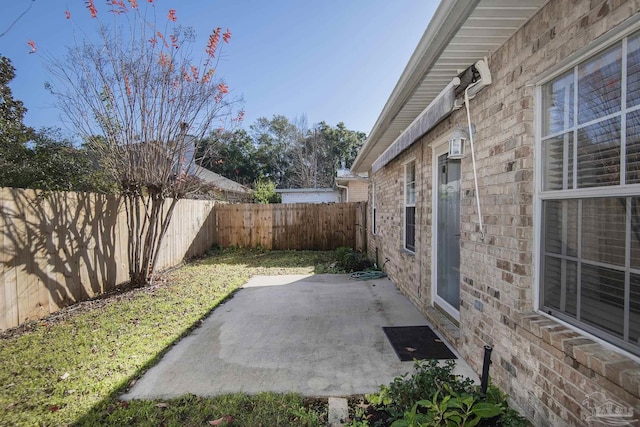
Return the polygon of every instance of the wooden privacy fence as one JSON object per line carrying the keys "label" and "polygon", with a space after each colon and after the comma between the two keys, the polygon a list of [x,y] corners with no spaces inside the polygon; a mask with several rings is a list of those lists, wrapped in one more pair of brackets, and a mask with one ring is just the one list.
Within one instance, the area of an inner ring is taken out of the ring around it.
{"label": "wooden privacy fence", "polygon": [[[127,222],[123,203],[117,196],[66,192],[48,192],[0,188],[0,330],[19,325],[27,320],[40,318],[76,302],[88,299],[113,289],[119,284],[128,281]],[[182,200],[177,205],[158,260],[158,269],[167,268],[176,265],[184,259],[203,254],[214,242],[215,234],[213,210],[214,201]]]}
{"label": "wooden privacy fence", "polygon": [[[118,196],[68,192],[53,192],[0,188],[0,330],[16,326],[26,321],[41,318],[71,304],[105,293],[128,281],[128,238],[126,214],[123,203]],[[201,255],[215,243],[222,246],[261,247],[269,249],[294,249],[331,250],[344,245],[363,251],[366,239],[366,203],[268,205],[246,204],[223,205],[201,200],[180,200],[176,207],[159,256],[157,267],[163,269],[176,265],[188,258]]]}
{"label": "wooden privacy fence", "polygon": [[214,211],[217,234],[215,243],[224,247],[234,246],[243,247],[262,247],[266,249],[331,250],[343,246],[361,250],[365,250],[366,234],[366,202],[354,202],[350,203],[322,204],[249,204],[217,205]]}

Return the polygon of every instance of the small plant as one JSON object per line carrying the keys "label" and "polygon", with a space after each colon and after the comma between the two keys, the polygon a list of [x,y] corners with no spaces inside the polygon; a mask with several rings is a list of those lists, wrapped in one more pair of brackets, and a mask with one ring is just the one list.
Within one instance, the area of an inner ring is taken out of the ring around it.
{"label": "small plant", "polygon": [[295,416],[295,421],[299,423],[299,425],[310,426],[322,425],[322,424],[326,423],[327,416],[326,412],[327,408],[325,407],[320,410],[315,408],[302,406],[298,408],[293,408],[290,410],[291,414]]}
{"label": "small plant", "polygon": [[490,386],[484,395],[473,380],[454,374],[455,361],[449,359],[442,365],[435,360],[429,361],[415,361],[415,373],[397,377],[388,385],[381,386],[378,393],[366,395],[366,400],[370,403],[369,413],[383,411],[389,416],[383,421],[372,424],[367,421],[367,417],[357,412],[351,426],[363,426],[422,427],[445,426],[449,427],[464,426],[470,427],[477,426],[524,427],[529,425],[527,420],[509,408],[506,395],[494,386]]}
{"label": "small plant", "polygon": [[[459,394],[449,390],[450,394],[437,391],[431,400],[420,400],[414,404],[410,412],[406,413],[403,419],[394,421],[391,427],[436,427],[440,426],[453,427],[475,427],[484,419],[493,418],[503,413],[503,408],[499,404],[479,401],[479,395]],[[445,390],[449,389],[446,384]]]}
{"label": "small plant", "polygon": [[372,395],[366,396],[371,403],[383,406],[393,419],[401,418],[411,409],[415,402],[423,399],[432,397],[438,391],[443,391],[446,384],[448,389],[456,393],[471,393],[474,386],[473,380],[452,373],[455,366],[455,361],[447,360],[444,365],[440,365],[436,359],[428,361],[415,361],[415,373],[395,378],[393,382],[387,386],[381,386],[378,396]]}
{"label": "small plant", "polygon": [[354,251],[351,247],[340,247],[335,250],[336,263],[335,267],[340,270],[349,273],[356,271],[362,271],[371,269],[373,265],[363,252]]}

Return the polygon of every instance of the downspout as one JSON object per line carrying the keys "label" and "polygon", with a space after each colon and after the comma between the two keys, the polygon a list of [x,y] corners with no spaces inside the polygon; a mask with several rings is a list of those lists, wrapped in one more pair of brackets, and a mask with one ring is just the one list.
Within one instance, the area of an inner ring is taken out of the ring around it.
{"label": "downspout", "polygon": [[[478,216],[479,232],[481,241],[485,241],[486,233],[483,222],[480,199],[474,141],[474,130],[471,122],[470,105],[470,99],[474,98],[482,88],[492,83],[492,78],[486,59],[480,60],[462,74],[465,80],[470,79],[473,81],[464,89],[464,98],[455,100],[454,109],[461,108],[463,103],[465,105],[468,130],[468,134],[470,145],[473,171],[476,205]],[[473,80],[477,77],[480,77],[474,82]],[[469,75],[468,71],[471,71],[471,75]]]}
{"label": "downspout", "polygon": [[473,83],[466,88],[464,92],[464,99],[466,107],[469,137],[470,143],[474,180],[475,195],[477,207],[479,227],[480,238],[481,242],[485,240],[485,233],[482,216],[480,200],[475,153],[473,131],[471,120],[468,90],[482,82],[480,81],[477,82]]}
{"label": "downspout", "polygon": [[346,194],[346,201],[344,202],[348,202],[349,200],[348,194],[349,196],[348,188],[349,187],[338,184],[337,180],[335,184],[338,188],[344,189]]}

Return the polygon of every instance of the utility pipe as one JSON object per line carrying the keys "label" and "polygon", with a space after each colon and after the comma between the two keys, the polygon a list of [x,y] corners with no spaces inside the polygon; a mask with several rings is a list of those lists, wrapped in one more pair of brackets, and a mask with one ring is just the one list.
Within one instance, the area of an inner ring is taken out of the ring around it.
{"label": "utility pipe", "polygon": [[345,203],[349,201],[349,190],[347,186],[344,186],[337,183],[337,180],[335,184],[337,188],[345,189],[346,197]]}
{"label": "utility pipe", "polygon": [[483,242],[485,238],[485,234],[482,217],[480,202],[478,186],[477,170],[476,165],[474,144],[473,133],[470,114],[469,99],[468,93],[469,89],[477,85],[482,82],[482,79],[466,87],[464,94],[465,103],[467,115],[469,137],[471,148],[471,152],[474,176],[475,192],[478,214],[478,218],[480,230],[480,238]]}

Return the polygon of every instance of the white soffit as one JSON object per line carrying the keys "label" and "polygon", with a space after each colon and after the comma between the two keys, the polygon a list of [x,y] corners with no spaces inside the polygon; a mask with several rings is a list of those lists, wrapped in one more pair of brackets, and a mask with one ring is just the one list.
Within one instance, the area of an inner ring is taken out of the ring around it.
{"label": "white soffit", "polygon": [[[373,163],[451,81],[454,77],[479,60],[489,56],[501,46],[549,0],[480,0],[475,8],[466,6],[474,3],[467,0],[444,0],[431,20],[442,19],[445,25],[455,19],[450,16],[438,15],[441,9],[448,9],[450,15],[461,13],[469,15],[449,36],[444,42],[444,49],[435,60],[422,65],[422,69],[416,69],[416,62],[423,58],[415,58],[418,49],[424,49],[423,56],[434,55],[428,46],[430,41],[425,39],[434,23],[429,26],[374,126],[368,138],[359,153],[351,169],[355,172],[366,172]],[[411,79],[412,73],[421,73],[423,69],[427,70],[421,79]],[[433,31],[438,34],[443,31]],[[450,6],[453,2],[457,6]]]}

